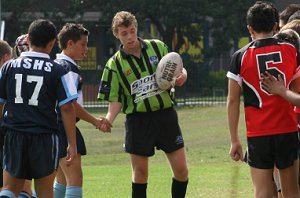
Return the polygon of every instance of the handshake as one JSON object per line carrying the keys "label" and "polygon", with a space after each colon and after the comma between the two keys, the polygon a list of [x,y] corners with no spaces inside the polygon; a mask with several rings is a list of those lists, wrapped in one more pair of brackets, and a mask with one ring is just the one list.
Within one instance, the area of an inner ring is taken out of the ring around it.
{"label": "handshake", "polygon": [[97,129],[101,130],[102,132],[107,133],[111,132],[112,124],[104,117],[98,117],[100,118],[95,118],[95,122],[94,120],[93,124],[96,128]]}

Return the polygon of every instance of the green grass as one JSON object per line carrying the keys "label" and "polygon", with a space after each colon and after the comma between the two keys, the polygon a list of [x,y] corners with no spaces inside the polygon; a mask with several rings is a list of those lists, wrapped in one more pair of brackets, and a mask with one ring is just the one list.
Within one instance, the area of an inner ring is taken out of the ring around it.
{"label": "green grass", "polygon": [[[187,107],[177,108],[180,123],[185,141],[189,171],[189,182],[187,194],[186,198],[196,198],[201,197],[206,198],[253,197],[251,180],[248,166],[244,163],[232,161],[228,154],[230,144],[229,139],[229,133],[227,125],[227,115],[225,106],[207,107]],[[115,121],[111,134],[105,134],[93,128],[90,124],[80,121],[78,125],[84,135],[88,151],[88,155],[83,157],[84,184],[83,189],[84,193],[84,197],[93,198],[123,198],[131,197],[131,168],[129,159],[129,155],[123,152],[124,122],[124,115],[120,114]],[[156,155],[150,159],[148,188],[147,194],[149,198],[164,198],[171,197],[170,190],[172,173],[164,153],[160,151],[156,151]],[[245,130],[243,114],[241,114],[240,133],[240,137],[245,146]],[[96,116],[105,115],[106,109],[88,109]]]}

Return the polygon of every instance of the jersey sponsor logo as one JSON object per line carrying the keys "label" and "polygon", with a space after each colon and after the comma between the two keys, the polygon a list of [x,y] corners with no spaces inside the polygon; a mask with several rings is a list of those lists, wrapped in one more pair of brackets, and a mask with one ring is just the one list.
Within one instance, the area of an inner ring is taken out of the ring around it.
{"label": "jersey sponsor logo", "polygon": [[155,74],[153,74],[140,79],[139,79],[135,81],[131,84],[131,95],[136,94],[136,99],[133,101],[136,103],[147,98],[161,93],[163,91],[159,89],[155,79]]}
{"label": "jersey sponsor logo", "polygon": [[17,61],[13,61],[12,63],[12,67],[14,68],[18,68],[22,67],[26,69],[41,70],[43,70],[47,72],[51,72],[51,71],[53,64],[50,62],[42,60],[37,59],[25,58],[24,58],[22,62],[21,59],[17,59]]}
{"label": "jersey sponsor logo", "polygon": [[151,56],[149,59],[151,64],[157,65],[159,61],[158,62],[158,57],[156,56]]}

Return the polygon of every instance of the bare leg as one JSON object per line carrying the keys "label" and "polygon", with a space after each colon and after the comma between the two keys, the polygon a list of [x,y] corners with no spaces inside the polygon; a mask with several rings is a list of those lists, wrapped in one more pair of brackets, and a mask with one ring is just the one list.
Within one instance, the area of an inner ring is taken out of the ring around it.
{"label": "bare leg", "polygon": [[24,185],[25,181],[24,179],[19,179],[14,177],[10,175],[10,173],[4,170],[3,171],[3,186],[2,190],[8,190],[12,192],[17,196],[21,191]]}
{"label": "bare leg", "polygon": [[184,148],[182,148],[180,149],[175,151],[171,153],[168,153],[166,154],[168,158],[170,164],[174,175],[174,178],[179,181],[187,181],[188,179],[188,171],[186,159]]}
{"label": "bare leg", "polygon": [[148,171],[148,157],[141,156],[132,154],[129,156],[131,156],[132,174],[132,198],[142,198],[147,197],[147,191]]}
{"label": "bare leg", "polygon": [[57,170],[56,178],[56,182],[65,186],[67,185],[66,179],[64,174],[60,166],[59,166]]}
{"label": "bare leg", "polygon": [[279,169],[279,172],[281,181],[282,191],[283,197],[294,198],[299,198],[300,196],[299,192],[298,179],[299,173],[298,175],[299,167],[299,161],[297,160],[295,160],[293,165],[292,166],[285,169]]}
{"label": "bare leg", "polygon": [[147,183],[148,177],[148,157],[141,156],[132,154],[129,156],[131,156],[132,174],[132,181],[135,183]]}
{"label": "bare leg", "polygon": [[61,158],[60,161],[59,165],[62,171],[60,171],[60,173],[57,178],[58,183],[62,182],[64,182],[60,184],[65,184],[68,186],[78,186],[82,187],[83,181],[83,175],[81,165],[81,156],[79,153],[73,162],[74,163],[70,166],[66,166],[65,159],[66,158]]}
{"label": "bare leg", "polygon": [[42,178],[34,180],[35,188],[37,195],[40,198],[53,198],[53,184],[56,173],[56,171],[55,170],[52,174]]}
{"label": "bare leg", "polygon": [[273,183],[272,179],[273,169],[259,169],[252,167],[250,167],[250,169],[252,180],[254,186],[254,190],[255,198],[262,198],[273,197],[273,192],[274,186],[273,188]]}

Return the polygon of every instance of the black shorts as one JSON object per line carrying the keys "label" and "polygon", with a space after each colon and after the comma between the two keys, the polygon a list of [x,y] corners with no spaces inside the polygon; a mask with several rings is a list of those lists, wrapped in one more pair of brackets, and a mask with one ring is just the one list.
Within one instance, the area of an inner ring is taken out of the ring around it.
{"label": "black shorts", "polygon": [[13,177],[21,179],[37,179],[42,178],[51,174],[57,169],[59,160],[58,155],[58,137],[56,134],[46,133],[35,134],[33,133],[19,132],[12,130],[8,129],[5,137],[4,144],[3,165],[3,169],[9,172]]}
{"label": "black shorts", "polygon": [[[67,136],[65,131],[64,126],[62,122],[59,122],[58,126],[59,130],[59,142],[60,140],[59,149],[59,158],[63,158],[67,156],[67,152],[68,142]],[[79,129],[76,126],[76,137],[77,149],[77,153],[81,154],[82,155],[86,155],[86,147],[84,139]]]}
{"label": "black shorts", "polygon": [[278,169],[284,169],[289,167],[293,165],[294,161],[298,159],[298,146],[299,142],[298,139],[298,135],[297,131],[292,133],[288,133],[276,135],[265,136],[253,137],[247,138],[248,147],[247,156],[247,163],[252,167],[263,169],[273,169],[275,164]]}
{"label": "black shorts", "polygon": [[129,153],[144,156],[153,156],[155,152],[155,147],[162,150],[167,153],[169,153],[184,147],[184,143],[180,127],[178,123],[178,119],[176,111],[172,108],[167,109],[154,112],[144,113],[137,113],[131,114],[126,116],[125,125],[125,151]]}

